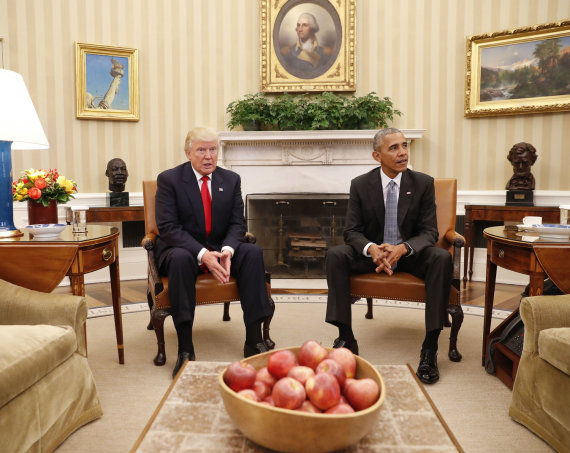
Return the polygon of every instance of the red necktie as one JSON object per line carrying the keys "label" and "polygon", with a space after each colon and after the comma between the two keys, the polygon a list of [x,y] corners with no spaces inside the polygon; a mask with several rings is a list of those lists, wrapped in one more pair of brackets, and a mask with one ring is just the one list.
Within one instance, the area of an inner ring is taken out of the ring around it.
{"label": "red necktie", "polygon": [[210,234],[212,225],[211,206],[211,197],[210,193],[208,189],[208,184],[209,176],[204,176],[201,178],[202,182],[201,191],[201,195],[203,203],[205,219],[206,231],[207,237]]}

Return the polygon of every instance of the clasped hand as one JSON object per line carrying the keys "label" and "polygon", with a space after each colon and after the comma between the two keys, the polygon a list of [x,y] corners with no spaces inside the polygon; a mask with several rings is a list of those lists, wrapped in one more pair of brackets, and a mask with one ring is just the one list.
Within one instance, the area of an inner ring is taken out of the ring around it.
{"label": "clasped hand", "polygon": [[375,244],[370,245],[368,252],[371,256],[373,261],[377,266],[375,270],[376,273],[384,272],[389,275],[393,274],[392,268],[407,251],[406,246],[402,244],[395,245],[387,243],[384,243],[379,245]]}
{"label": "clasped hand", "polygon": [[230,278],[231,258],[231,252],[225,249],[223,252],[211,251],[207,251],[202,257],[202,262],[208,269],[211,274],[221,283],[228,283]]}

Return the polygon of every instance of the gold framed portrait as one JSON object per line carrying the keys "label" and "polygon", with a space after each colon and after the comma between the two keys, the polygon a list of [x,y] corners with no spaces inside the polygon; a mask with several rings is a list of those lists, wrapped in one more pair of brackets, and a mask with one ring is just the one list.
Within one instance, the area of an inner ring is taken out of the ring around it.
{"label": "gold framed portrait", "polygon": [[467,36],[466,41],[466,71],[464,115],[470,117],[551,112],[570,110],[570,33],[570,19],[561,22],[543,24],[474,36]]}
{"label": "gold framed portrait", "polygon": [[356,0],[261,0],[260,17],[260,32],[261,54],[260,65],[261,77],[260,90],[266,92],[355,91],[355,18]]}
{"label": "gold framed portrait", "polygon": [[138,68],[138,49],[76,42],[75,47],[76,106],[76,118],[82,119],[139,121],[139,91]]}

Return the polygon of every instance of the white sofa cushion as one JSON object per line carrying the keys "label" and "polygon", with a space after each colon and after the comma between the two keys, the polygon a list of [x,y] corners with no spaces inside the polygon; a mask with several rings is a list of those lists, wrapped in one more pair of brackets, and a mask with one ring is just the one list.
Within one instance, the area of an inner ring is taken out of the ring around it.
{"label": "white sofa cushion", "polygon": [[26,390],[71,356],[77,350],[77,344],[75,332],[70,326],[34,325],[0,325],[0,344],[2,348],[0,354],[0,408],[18,395]]}

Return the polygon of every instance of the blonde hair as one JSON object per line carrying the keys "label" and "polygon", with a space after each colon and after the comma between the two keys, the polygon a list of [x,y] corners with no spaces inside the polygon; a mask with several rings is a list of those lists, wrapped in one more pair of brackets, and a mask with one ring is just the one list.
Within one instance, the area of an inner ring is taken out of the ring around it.
{"label": "blonde hair", "polygon": [[194,141],[218,141],[218,132],[212,128],[208,127],[195,127],[189,131],[186,137],[185,141],[184,150],[187,151],[191,148]]}

